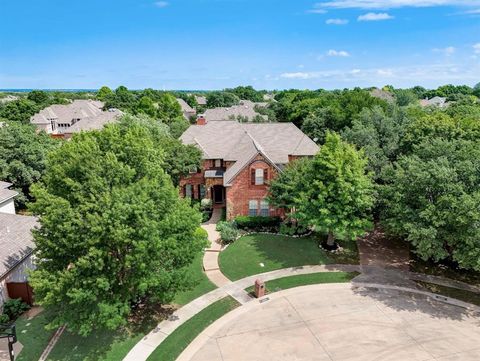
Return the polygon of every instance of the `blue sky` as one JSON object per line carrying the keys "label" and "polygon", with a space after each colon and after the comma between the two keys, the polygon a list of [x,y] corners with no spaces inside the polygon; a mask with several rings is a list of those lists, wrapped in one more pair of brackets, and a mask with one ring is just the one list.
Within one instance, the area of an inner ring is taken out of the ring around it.
{"label": "blue sky", "polygon": [[317,1],[295,0],[168,0],[164,1],[126,0],[0,0],[0,88],[95,88],[105,85],[113,87],[123,84],[130,88],[187,89],[215,89],[250,84],[257,88],[273,89],[292,88],[335,88],[392,85],[400,87],[419,85],[434,87],[447,83],[473,85],[480,81],[480,0],[331,0]]}

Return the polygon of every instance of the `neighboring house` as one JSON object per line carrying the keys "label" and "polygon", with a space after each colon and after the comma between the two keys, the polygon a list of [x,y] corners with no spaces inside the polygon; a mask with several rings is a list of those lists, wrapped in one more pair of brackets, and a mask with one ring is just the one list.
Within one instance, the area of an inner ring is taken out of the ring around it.
{"label": "neighboring house", "polygon": [[427,107],[431,106],[435,107],[444,108],[448,106],[450,104],[447,102],[447,98],[437,96],[433,98],[429,100],[430,99],[425,99],[420,101],[420,105],[423,107]]}
{"label": "neighboring house", "polygon": [[[0,307],[8,298],[20,298],[29,304],[33,304],[33,294],[31,288],[28,283],[28,270],[34,268],[32,257],[32,253],[34,249],[34,244],[31,230],[38,226],[37,217],[19,215],[15,214],[15,210],[13,207],[13,214],[9,208],[7,212],[0,208]],[[10,183],[0,182],[2,186]]]}
{"label": "neighboring house", "polygon": [[317,153],[318,147],[314,142],[292,123],[242,123],[235,121],[207,121],[203,120],[194,125],[190,126],[180,138],[184,144],[194,144],[203,152],[203,165],[201,170],[194,170],[180,181],[181,191],[183,196],[199,200],[205,198],[211,199],[216,206],[226,207],[228,220],[240,215],[265,216],[283,216],[283,211],[270,206],[266,198],[268,194],[268,183],[273,178],[291,161],[301,157],[312,156]]}
{"label": "neighboring house", "polygon": [[386,101],[390,103],[394,103],[395,102],[395,98],[393,94],[389,92],[382,89],[376,88],[375,88],[370,91],[370,95],[373,97]]}
{"label": "neighboring house", "polygon": [[58,137],[70,138],[72,134],[77,132],[98,129],[102,129],[104,125],[115,121],[123,114],[120,110],[112,109],[105,111],[103,109],[104,103],[99,101],[89,100],[74,100],[72,103],[64,105],[54,104],[42,110],[31,118],[31,123],[37,126],[37,128]]}
{"label": "neighboring house", "polygon": [[207,98],[204,96],[199,96],[195,95],[195,97],[196,101],[199,106],[206,106],[207,104]]}
{"label": "neighboring house", "polygon": [[20,99],[16,96],[14,96],[9,94],[4,97],[0,98],[0,104],[5,103],[6,103]]}
{"label": "neighboring house", "polygon": [[9,187],[13,184],[2,181],[0,181],[0,212],[3,213],[15,214],[14,197],[18,195],[18,192],[9,189]]}
{"label": "neighboring house", "polygon": [[196,111],[181,98],[177,98],[177,102],[178,102],[182,110],[183,116],[188,120],[189,120],[196,115]]}
{"label": "neighboring house", "polygon": [[261,121],[268,121],[268,117],[260,114],[255,110],[255,106],[263,107],[267,106],[267,103],[256,103],[246,100],[242,100],[239,105],[228,107],[222,107],[210,109],[207,109],[203,115],[206,121],[238,120],[242,119],[249,122],[253,121],[257,119],[261,119]]}

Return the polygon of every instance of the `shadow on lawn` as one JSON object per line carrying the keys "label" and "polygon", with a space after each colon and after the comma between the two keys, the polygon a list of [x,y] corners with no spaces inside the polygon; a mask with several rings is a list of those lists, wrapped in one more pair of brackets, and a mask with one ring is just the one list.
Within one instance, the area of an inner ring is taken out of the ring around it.
{"label": "shadow on lawn", "polygon": [[130,318],[128,326],[115,331],[103,330],[97,330],[88,336],[83,337],[68,331],[63,334],[49,356],[48,361],[114,361],[121,360],[129,351],[145,334],[149,332],[161,321],[169,317],[175,309],[167,306],[162,307],[158,306],[146,306],[138,309]]}

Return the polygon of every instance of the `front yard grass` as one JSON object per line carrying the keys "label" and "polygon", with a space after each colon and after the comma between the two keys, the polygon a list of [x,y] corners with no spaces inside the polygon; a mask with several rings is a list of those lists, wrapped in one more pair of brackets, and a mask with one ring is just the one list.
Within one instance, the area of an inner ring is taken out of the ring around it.
{"label": "front yard grass", "polygon": [[295,238],[280,235],[260,234],[254,234],[242,237],[236,241],[220,254],[219,261],[221,270],[230,280],[237,280],[248,276],[284,268],[308,265],[317,265],[338,263],[351,264],[358,264],[358,253],[356,242],[339,242],[343,249],[343,251],[337,254],[324,251],[323,249],[319,248],[319,237],[314,235],[306,237]]}
{"label": "front yard grass", "polygon": [[[66,331],[62,335],[48,357],[48,361],[118,361],[123,359],[130,350],[144,335],[152,330],[161,319],[162,315],[153,315],[154,311],[150,315],[146,314],[144,319],[136,325],[131,324],[121,330],[113,331],[99,330],[86,337],[82,337]],[[37,361],[47,344],[54,331],[47,331],[43,328],[49,321],[49,314],[45,311],[28,321],[22,317],[17,322],[17,332],[19,336],[19,340],[25,346],[18,356],[19,361]],[[188,303],[194,299],[216,288],[208,279],[204,273],[202,267],[203,253],[199,253],[187,271],[187,276],[193,288],[178,293],[172,303],[175,307],[179,307]]]}
{"label": "front yard grass", "polygon": [[47,344],[55,331],[46,330],[45,327],[51,320],[52,314],[47,311],[42,311],[31,319],[28,319],[26,315],[20,317],[15,321],[18,341],[23,345],[23,348],[16,358],[17,361],[38,361]]}
{"label": "front yard grass", "polygon": [[[317,273],[289,276],[265,282],[266,290],[267,293],[277,292],[283,290],[296,287],[316,284],[335,283],[346,283],[350,281],[360,273],[355,272],[321,272]],[[244,290],[250,293],[254,293],[254,285]]]}
{"label": "front yard grass", "polygon": [[210,305],[181,325],[164,340],[154,351],[148,358],[147,361],[174,361],[191,342],[204,330],[211,324],[224,315],[239,306],[238,302],[229,296],[228,296]]}

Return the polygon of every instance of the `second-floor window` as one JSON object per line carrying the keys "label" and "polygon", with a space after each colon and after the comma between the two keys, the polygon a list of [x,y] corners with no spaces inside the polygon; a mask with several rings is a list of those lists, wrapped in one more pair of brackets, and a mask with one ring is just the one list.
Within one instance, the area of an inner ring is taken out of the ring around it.
{"label": "second-floor window", "polygon": [[214,167],[217,168],[221,168],[222,166],[222,160],[220,159],[215,159],[214,163]]}
{"label": "second-floor window", "polygon": [[252,169],[251,172],[251,184],[254,185],[262,185],[264,184],[267,177],[267,169]]}

